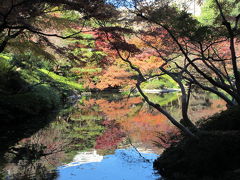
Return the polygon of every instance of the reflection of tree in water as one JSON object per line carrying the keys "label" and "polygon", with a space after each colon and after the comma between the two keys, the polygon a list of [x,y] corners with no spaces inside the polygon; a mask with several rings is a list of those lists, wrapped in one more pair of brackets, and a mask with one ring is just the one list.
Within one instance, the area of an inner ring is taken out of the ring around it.
{"label": "reflection of tree in water", "polygon": [[[98,113],[102,112],[105,117],[103,118],[105,119],[102,124],[105,126],[105,130],[103,134],[97,138],[96,147],[98,149],[113,149],[117,148],[120,143],[127,137],[131,138],[133,142],[144,144],[144,146],[153,148],[153,141],[159,141],[163,147],[167,147],[170,141],[176,141],[174,134],[177,134],[178,132],[169,122],[167,118],[144,103],[140,97],[130,97],[128,98],[121,98],[112,100],[102,99],[90,99],[84,103],[87,104],[93,104],[98,106]],[[225,104],[222,100],[216,99],[205,94],[198,93],[191,97],[192,101],[189,108],[189,112],[195,119],[199,119],[213,114],[223,108]],[[159,103],[174,114],[180,121],[181,117],[181,108],[180,95],[173,93],[168,93],[170,94],[160,95],[154,94],[150,97]],[[159,134],[161,134],[162,139],[159,139]]]}
{"label": "reflection of tree in water", "polygon": [[192,93],[191,100],[190,99],[191,103],[189,109],[189,115],[192,119],[192,120],[196,121],[200,119],[209,117],[221,111],[226,109],[226,102],[221,99],[220,99],[212,94],[207,94],[202,92],[198,92],[196,93]]}
{"label": "reflection of tree in water", "polygon": [[101,134],[104,128],[101,124],[102,118],[94,105],[90,107],[86,104],[79,103],[76,107],[65,113],[56,121],[51,123],[51,125],[39,131],[31,137],[23,139],[9,149],[8,153],[5,154],[6,161],[4,167],[4,174],[8,174],[9,179],[56,179],[58,173],[53,170],[64,162],[67,163],[71,161],[76,152],[93,148],[95,144],[96,137]]}
{"label": "reflection of tree in water", "polygon": [[22,139],[18,143],[11,147],[5,155],[5,162],[1,162],[0,164],[4,170],[2,174],[0,171],[0,176],[7,176],[11,179],[55,179],[57,176],[57,172],[53,171],[57,166],[62,165],[62,162],[67,163],[71,161],[76,152],[93,148],[95,144],[96,137],[101,134],[104,128],[101,122],[103,118],[103,114],[99,111],[97,105],[85,103],[79,103],[75,108],[63,113],[57,121],[51,123],[51,125],[39,131],[31,137]]}
{"label": "reflection of tree in water", "polygon": [[[177,133],[162,114],[150,109],[148,105],[142,101],[141,97],[132,97],[124,98],[119,96],[114,98],[94,98],[88,97],[76,106],[67,116],[63,116],[48,127],[41,130],[31,137],[23,139],[10,149],[6,156],[6,162],[4,166],[4,173],[0,173],[0,179],[2,174],[8,174],[10,179],[33,179],[55,179],[57,176],[57,172],[53,170],[63,162],[69,163],[78,151],[88,150],[90,148],[96,147],[101,154],[105,154],[113,151],[121,146],[129,146],[128,138],[130,138],[134,145],[139,144],[149,148],[154,148],[152,141],[158,141],[157,135],[161,134],[160,145],[166,147],[168,146],[168,141],[175,141],[173,134]],[[220,107],[225,105],[218,99],[209,98],[208,101],[204,95],[196,95],[190,106],[189,113],[194,115],[197,119],[219,110]],[[181,109],[178,100],[178,96],[163,96],[157,97],[157,95],[151,96],[157,101],[164,103],[165,107],[170,109],[178,115]]]}
{"label": "reflection of tree in water", "polygon": [[[188,111],[190,116],[192,120],[196,121],[202,118],[206,118],[226,108],[226,102],[222,100],[212,94],[197,90],[191,94],[190,98],[190,102]],[[171,113],[176,119],[181,119],[181,109],[182,111],[181,104],[181,96],[180,94],[172,93],[166,93],[168,94],[164,94],[164,96],[160,96],[157,94],[150,94],[149,96],[153,102],[160,104],[164,107],[164,109]]]}
{"label": "reflection of tree in water", "polygon": [[52,127],[48,127],[48,128],[41,130],[34,135],[28,138],[23,139],[17,144],[13,147],[10,148],[9,152],[5,154],[5,158],[7,163],[4,169],[7,173],[9,179],[56,179],[58,173],[53,169],[61,164],[60,163],[64,158],[64,154],[63,150],[67,143],[62,135],[60,129]]}
{"label": "reflection of tree in water", "polygon": [[94,101],[94,104],[97,104],[99,108],[100,113],[104,116],[104,121],[101,123],[105,126],[105,130],[102,135],[97,138],[95,148],[101,150],[109,151],[110,150],[116,149],[118,145],[122,142],[123,138],[126,137],[126,134],[122,128],[121,125],[120,121],[123,119],[129,118],[134,115],[138,113],[138,112],[141,108],[143,103],[140,97],[131,97],[129,98],[121,98],[112,100],[111,98],[110,100],[104,99],[91,100],[89,101]]}
{"label": "reflection of tree in water", "polygon": [[156,137],[156,132],[161,131],[169,131],[172,127],[164,116],[151,110],[149,110],[149,106],[146,106],[140,97],[130,97],[128,98],[124,98],[113,100],[100,99],[96,100],[92,99],[88,101],[92,104],[98,104],[99,110],[105,115],[105,120],[102,122],[106,129],[102,135],[97,138],[95,149],[96,148],[99,150],[107,150],[114,149],[118,147],[118,145],[129,144],[126,139],[131,138],[134,142],[143,143],[150,148],[153,144],[152,142]]}
{"label": "reflection of tree in water", "polygon": [[102,133],[104,128],[102,124],[101,123],[103,119],[103,115],[99,112],[98,107],[97,105],[93,103],[90,99],[89,101],[84,101],[83,103],[79,103],[72,113],[70,117],[69,116],[68,121],[65,127],[65,131],[64,132],[70,143],[66,149],[68,152],[74,154],[73,151],[80,151],[87,150],[94,147],[97,136],[98,136]]}

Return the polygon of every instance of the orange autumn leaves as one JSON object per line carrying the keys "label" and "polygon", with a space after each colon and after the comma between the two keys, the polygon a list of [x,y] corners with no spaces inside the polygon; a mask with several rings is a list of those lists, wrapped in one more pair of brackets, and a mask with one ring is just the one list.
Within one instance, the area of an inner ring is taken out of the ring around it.
{"label": "orange autumn leaves", "polygon": [[98,89],[102,90],[107,88],[110,87],[114,88],[117,87],[124,86],[128,86],[126,85],[132,86],[135,84],[135,80],[131,79],[131,76],[133,76],[133,73],[128,72],[121,68],[120,68],[116,65],[111,65],[113,66],[109,66],[106,70],[103,71],[102,75],[100,75],[99,80],[95,87]]}
{"label": "orange autumn leaves", "polygon": [[[137,73],[133,71],[128,67],[130,66],[115,54],[113,53],[109,53],[110,58],[114,59],[113,63],[106,68],[99,77],[99,81],[97,82],[95,87],[98,89],[104,89],[110,87],[114,88],[115,87],[134,87],[134,86],[136,82],[133,77]],[[163,62],[161,58],[159,58],[154,50],[150,48],[146,48],[146,46],[139,38],[135,37],[132,37],[128,40],[132,42],[138,48],[142,51],[141,52],[134,54],[133,53],[130,59],[129,59],[132,63],[133,65],[137,67],[141,70],[143,74],[147,74],[148,75],[150,74],[159,72],[159,66],[161,66]],[[120,52],[123,56],[123,57],[127,56],[128,53],[124,52]],[[107,50],[110,51],[115,51],[113,50]]]}
{"label": "orange autumn leaves", "polygon": [[[83,81],[85,87],[91,89],[98,89],[103,90],[109,88],[113,88],[115,89],[120,88],[124,88],[129,89],[135,86],[136,80],[136,72],[131,69],[128,64],[121,59],[118,54],[116,50],[112,48],[110,44],[106,38],[102,33],[96,33],[92,36],[96,37],[95,46],[95,50],[100,52],[102,52],[106,55],[102,57],[103,58],[97,62],[99,63],[94,63],[91,65],[91,69],[98,68],[102,68],[101,72],[91,73],[93,74],[87,73],[84,74],[84,78],[81,78],[81,81]],[[134,52],[130,49],[122,50],[120,52],[123,57],[127,57],[129,52],[132,52],[129,59],[133,65],[137,67],[141,70],[143,74],[148,75],[156,73],[159,73],[159,66],[161,66],[163,62],[162,60],[154,50],[155,49],[147,47],[145,43],[139,38],[135,36],[129,36],[127,39],[125,44],[132,44],[140,50],[138,52]],[[150,37],[144,36],[145,40]]]}

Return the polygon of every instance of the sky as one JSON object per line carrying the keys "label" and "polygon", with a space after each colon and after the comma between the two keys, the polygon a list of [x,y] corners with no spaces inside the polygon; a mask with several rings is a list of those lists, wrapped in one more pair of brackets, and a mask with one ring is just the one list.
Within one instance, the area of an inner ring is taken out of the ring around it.
{"label": "sky", "polygon": [[[199,16],[201,12],[201,9],[199,4],[198,6],[197,0],[137,0],[140,1],[146,2],[148,3],[156,1],[164,1],[179,4],[179,7],[182,6],[183,3],[185,3],[185,4],[188,8],[188,12],[196,16]],[[133,1],[135,0],[121,0],[123,1],[115,0],[107,0],[108,3],[111,3],[118,7],[126,7],[131,8],[133,4]]]}

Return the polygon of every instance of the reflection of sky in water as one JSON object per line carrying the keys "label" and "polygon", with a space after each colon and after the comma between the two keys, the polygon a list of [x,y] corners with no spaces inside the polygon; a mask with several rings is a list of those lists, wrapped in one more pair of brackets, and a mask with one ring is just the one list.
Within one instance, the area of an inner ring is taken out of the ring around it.
{"label": "reflection of sky in water", "polygon": [[91,153],[80,153],[75,157],[74,162],[58,168],[59,176],[58,180],[64,180],[69,179],[74,180],[136,180],[153,180],[159,178],[154,173],[152,166],[153,161],[157,158],[158,155],[150,153],[141,153],[142,157],[139,154],[135,149],[119,149],[115,151],[115,154],[102,157],[97,155],[94,151]]}

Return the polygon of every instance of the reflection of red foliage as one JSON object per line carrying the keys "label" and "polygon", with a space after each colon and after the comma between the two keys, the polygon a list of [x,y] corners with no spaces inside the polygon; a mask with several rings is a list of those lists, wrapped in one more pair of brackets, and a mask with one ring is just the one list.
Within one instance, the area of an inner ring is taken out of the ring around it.
{"label": "reflection of red foliage", "polygon": [[132,97],[130,98],[126,98],[119,101],[112,101],[110,102],[106,100],[102,99],[96,101],[96,104],[98,104],[101,111],[106,115],[108,119],[112,120],[116,120],[117,121],[123,118],[126,118],[130,112],[131,113],[133,111],[133,107],[136,105],[141,103],[142,101],[141,97]]}
{"label": "reflection of red foliage", "polygon": [[121,126],[128,134],[132,139],[132,140],[137,141],[143,142],[146,144],[152,144],[152,141],[157,141],[158,139],[156,138],[157,134],[157,132],[165,132],[169,131],[173,128],[165,116],[161,114],[153,114],[143,110],[137,114],[133,117],[123,120],[120,122]]}
{"label": "reflection of red foliage", "polygon": [[136,106],[142,103],[142,99],[139,97],[131,97],[129,98],[123,99],[119,101],[108,101],[104,99],[100,99],[96,100],[92,99],[84,102],[85,106],[89,108],[94,105],[98,105],[99,109],[104,115],[107,119],[102,122],[102,123],[106,128],[105,132],[101,136],[97,138],[96,145],[96,149],[112,149],[116,147],[122,140],[125,136],[126,133],[131,139],[131,140],[144,143],[149,145],[147,146],[152,146],[152,142],[158,140],[157,136],[157,132],[162,131],[160,132],[165,132],[172,131],[173,127],[169,123],[166,117],[161,114],[157,113],[151,113],[144,109],[140,110],[137,114],[136,112],[141,106],[138,107]]}
{"label": "reflection of red foliage", "polygon": [[129,113],[131,113],[133,109],[132,109],[134,105],[136,105],[142,102],[141,98],[139,97],[133,97],[129,98],[123,99],[120,101],[113,101],[109,102],[109,101],[102,99],[97,100],[93,101],[89,99],[88,104],[97,104],[102,112],[107,118],[106,120],[101,123],[106,127],[106,129],[102,136],[98,137],[96,143],[96,149],[112,149],[118,145],[122,140],[125,135],[124,129],[121,126],[118,121],[128,118]]}
{"label": "reflection of red foliage", "polygon": [[95,148],[98,149],[112,149],[116,147],[122,140],[122,139],[125,135],[124,134],[117,124],[107,121],[105,124],[110,124],[108,123],[112,124],[110,125],[111,127],[104,132],[103,135],[99,136],[96,141],[96,145]]}

